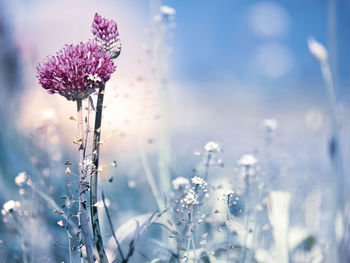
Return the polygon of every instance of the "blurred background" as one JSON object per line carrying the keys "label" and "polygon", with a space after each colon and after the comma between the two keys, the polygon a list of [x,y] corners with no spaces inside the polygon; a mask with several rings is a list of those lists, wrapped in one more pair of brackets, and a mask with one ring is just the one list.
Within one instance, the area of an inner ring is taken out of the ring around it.
{"label": "blurred background", "polygon": [[[313,37],[328,49],[330,64],[336,89],[340,142],[346,176],[349,171],[348,159],[350,152],[349,130],[350,38],[350,0],[314,0],[276,1],[231,0],[209,1],[190,0],[144,1],[128,0],[102,1],[0,0],[0,148],[0,200],[2,204],[9,200],[20,200],[27,209],[28,223],[20,232],[29,238],[36,248],[33,253],[50,261],[39,262],[60,262],[68,256],[62,247],[53,245],[65,243],[65,233],[56,224],[60,217],[49,209],[41,197],[21,191],[14,181],[19,172],[26,172],[35,184],[59,204],[61,194],[67,191],[67,183],[71,180],[65,172],[65,160],[73,162],[72,170],[77,168],[76,145],[71,142],[77,137],[76,123],[68,118],[75,115],[75,104],[58,95],[50,95],[38,84],[36,67],[46,56],[53,55],[66,44],[75,43],[92,39],[91,24],[95,13],[117,21],[122,43],[122,52],[116,63],[118,68],[106,88],[106,106],[103,117],[101,156],[102,171],[100,185],[111,202],[111,211],[116,227],[133,216],[157,210],[157,206],[146,180],[143,154],[147,154],[149,167],[155,176],[161,193],[168,191],[170,180],[180,176],[190,178],[199,164],[204,145],[209,141],[215,141],[223,150],[221,156],[224,167],[214,170],[215,178],[239,192],[242,186],[237,180],[239,174],[237,162],[243,154],[253,154],[262,161],[268,152],[270,167],[268,178],[269,189],[286,191],[292,194],[290,223],[310,230],[321,243],[329,240],[334,222],[333,206],[337,203],[336,194],[330,186],[335,179],[332,174],[329,148],[331,137],[331,111],[319,63],[310,53],[307,43],[308,38]],[[23,262],[14,255],[22,248],[18,243],[18,233],[6,224],[0,224],[0,258],[6,262]],[[275,119],[279,122],[272,143],[267,143],[263,123],[263,119]],[[176,13],[161,11],[161,6],[170,6]],[[110,237],[107,226],[102,225],[106,240]],[[349,186],[349,178],[344,176],[343,187]],[[344,201],[349,200],[346,191]]]}

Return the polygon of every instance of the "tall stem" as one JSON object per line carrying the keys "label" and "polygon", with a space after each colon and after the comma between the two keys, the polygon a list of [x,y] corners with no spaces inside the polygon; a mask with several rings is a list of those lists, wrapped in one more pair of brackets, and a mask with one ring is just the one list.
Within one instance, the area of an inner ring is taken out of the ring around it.
{"label": "tall stem", "polygon": [[83,128],[83,121],[82,100],[78,98],[77,103],[78,130],[79,152],[79,193],[80,191],[79,198],[79,206],[81,229],[81,233],[86,250],[88,261],[89,263],[93,263],[94,261],[89,233],[88,226],[87,214],[86,205],[87,202],[85,193],[87,188],[85,178],[83,166],[84,156],[84,142],[83,137],[84,139]]}
{"label": "tall stem", "polygon": [[96,170],[95,175],[91,175],[90,184],[91,189],[90,194],[90,206],[92,221],[91,219],[93,233],[94,237],[94,240],[99,257],[100,263],[109,263],[104,249],[102,236],[101,233],[99,221],[98,210],[94,205],[97,201],[98,175],[100,143],[101,126],[102,118],[103,103],[104,95],[105,85],[102,85],[99,89],[96,108],[93,144],[92,154],[93,152],[93,162],[95,166]]}
{"label": "tall stem", "polygon": [[246,233],[244,238],[244,242],[240,259],[240,263],[241,263],[245,262],[247,247],[247,241],[249,233],[249,227],[250,207],[250,184],[249,180],[250,172],[249,174],[250,167],[249,165],[245,167],[246,171],[245,180],[245,227]]}

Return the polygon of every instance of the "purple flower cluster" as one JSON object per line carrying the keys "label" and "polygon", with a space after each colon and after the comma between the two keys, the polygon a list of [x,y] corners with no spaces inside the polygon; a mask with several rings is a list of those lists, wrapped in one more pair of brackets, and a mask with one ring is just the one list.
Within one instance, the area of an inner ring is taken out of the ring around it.
{"label": "purple flower cluster", "polygon": [[98,88],[110,79],[111,74],[116,70],[111,56],[107,53],[103,52],[95,41],[89,41],[89,42],[76,45],[67,45],[61,50],[57,52],[57,55],[46,58],[47,59],[37,66],[39,82],[50,94],[58,93],[63,96],[68,100],[85,99]]}
{"label": "purple flower cluster", "polygon": [[107,19],[102,17],[97,13],[96,12],[92,25],[92,32],[95,38],[95,39],[101,48],[106,52],[110,53],[114,59],[115,58],[118,57],[120,53],[121,49],[121,43],[119,34],[117,24],[115,21]]}

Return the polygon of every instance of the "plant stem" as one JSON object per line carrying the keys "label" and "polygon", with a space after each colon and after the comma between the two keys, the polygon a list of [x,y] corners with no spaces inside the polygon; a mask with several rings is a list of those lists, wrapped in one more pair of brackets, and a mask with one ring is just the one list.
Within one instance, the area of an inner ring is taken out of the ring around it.
{"label": "plant stem", "polygon": [[156,182],[152,173],[144,148],[141,138],[139,140],[139,152],[142,164],[145,171],[146,177],[147,180],[151,188],[151,190],[156,201],[159,211],[163,211],[165,209],[165,205],[162,199],[159,191],[157,187]]}
{"label": "plant stem", "polygon": [[227,198],[227,212],[226,217],[228,221],[228,222],[227,226],[228,224],[229,233],[228,240],[227,251],[227,255],[226,262],[229,263],[230,253],[231,237],[231,225],[229,205],[230,203],[230,195],[228,195]]}
{"label": "plant stem", "polygon": [[103,191],[102,192],[102,198],[103,204],[109,224],[112,234],[113,237],[116,243],[120,256],[122,260],[122,262],[125,262],[126,258],[125,258],[121,248],[121,245],[115,233],[114,229],[109,212],[105,202],[105,199]]}
{"label": "plant stem", "polygon": [[247,246],[247,241],[249,233],[249,227],[250,207],[250,184],[249,180],[250,172],[249,174],[250,167],[249,165],[244,168],[246,168],[245,183],[245,226],[246,232],[244,240],[244,242],[240,259],[239,263],[240,262],[241,263],[245,262]]}
{"label": "plant stem", "polygon": [[96,108],[95,122],[94,131],[93,146],[92,150],[93,158],[93,162],[96,169],[95,174],[91,176],[90,181],[90,185],[91,189],[90,194],[90,208],[92,220],[91,219],[94,240],[99,257],[100,263],[109,263],[104,249],[102,236],[101,233],[99,221],[98,210],[94,205],[97,201],[98,177],[98,175],[100,144],[101,127],[102,117],[103,104],[105,85],[102,85],[99,89]]}
{"label": "plant stem", "polygon": [[83,119],[82,100],[78,98],[77,103],[77,108],[78,130],[78,141],[80,142],[79,147],[79,193],[80,191],[79,198],[79,210],[80,216],[79,214],[81,225],[81,232],[86,250],[88,262],[93,263],[94,261],[89,233],[88,224],[86,205],[87,202],[85,193],[86,191],[86,185],[83,165],[84,159],[84,142]]}
{"label": "plant stem", "polygon": [[67,220],[65,228],[66,228],[66,232],[68,241],[69,257],[69,262],[72,263],[72,259],[71,242],[69,230],[69,226],[70,214],[70,205],[67,210]]}

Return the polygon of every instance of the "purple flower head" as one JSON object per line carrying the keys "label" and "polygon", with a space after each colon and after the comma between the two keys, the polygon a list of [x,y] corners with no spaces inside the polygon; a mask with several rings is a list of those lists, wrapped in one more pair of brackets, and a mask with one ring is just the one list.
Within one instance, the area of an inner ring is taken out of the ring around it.
{"label": "purple flower head", "polygon": [[39,82],[50,94],[58,93],[63,96],[68,100],[85,99],[98,88],[110,79],[111,74],[116,70],[111,56],[101,50],[95,41],[89,41],[89,42],[76,45],[71,44],[65,46],[62,50],[58,51],[56,56],[47,57],[44,61],[37,66]]}
{"label": "purple flower head", "polygon": [[117,24],[115,21],[106,19],[106,18],[101,17],[98,13],[96,13],[92,24],[92,32],[95,38],[95,39],[99,45],[105,52],[110,53],[113,58],[117,58],[119,56],[121,49],[121,42],[118,30]]}

